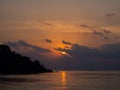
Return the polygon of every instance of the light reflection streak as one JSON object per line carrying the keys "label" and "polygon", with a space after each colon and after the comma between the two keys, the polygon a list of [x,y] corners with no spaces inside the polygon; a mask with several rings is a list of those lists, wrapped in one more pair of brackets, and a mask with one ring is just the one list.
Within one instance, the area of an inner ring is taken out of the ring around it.
{"label": "light reflection streak", "polygon": [[61,82],[62,86],[65,86],[66,84],[66,73],[67,72],[63,71],[61,73]]}

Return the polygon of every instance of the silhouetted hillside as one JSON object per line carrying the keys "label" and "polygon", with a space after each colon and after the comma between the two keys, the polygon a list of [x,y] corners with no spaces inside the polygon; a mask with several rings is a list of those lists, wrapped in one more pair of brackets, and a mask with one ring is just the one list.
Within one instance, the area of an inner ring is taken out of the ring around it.
{"label": "silhouetted hillside", "polygon": [[12,52],[10,48],[6,45],[0,45],[0,74],[26,74],[39,73],[48,72],[52,72],[52,70],[47,69],[42,65],[38,62],[40,61],[34,60],[36,61],[31,61],[31,59],[29,57],[23,56],[14,52]]}

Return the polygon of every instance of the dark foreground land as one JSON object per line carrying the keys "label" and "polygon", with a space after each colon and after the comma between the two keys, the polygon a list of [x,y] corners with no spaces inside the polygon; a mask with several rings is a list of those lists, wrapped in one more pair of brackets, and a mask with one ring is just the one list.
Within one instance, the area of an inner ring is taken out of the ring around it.
{"label": "dark foreground land", "polygon": [[12,52],[10,48],[6,45],[0,45],[0,74],[35,74],[39,73],[52,72],[52,70],[50,70],[44,67],[44,66],[39,63],[39,61],[35,60],[36,61],[32,61],[29,57],[23,56],[14,52],[14,51]]}

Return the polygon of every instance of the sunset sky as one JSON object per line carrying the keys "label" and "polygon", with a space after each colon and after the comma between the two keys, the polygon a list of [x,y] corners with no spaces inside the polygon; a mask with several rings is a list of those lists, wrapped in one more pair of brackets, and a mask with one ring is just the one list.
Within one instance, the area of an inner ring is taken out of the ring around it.
{"label": "sunset sky", "polygon": [[120,69],[120,0],[0,0],[0,44],[7,44],[15,51],[28,56],[34,59],[39,59],[40,62],[44,64],[50,68],[57,69],[94,69],[92,68],[101,69]]}

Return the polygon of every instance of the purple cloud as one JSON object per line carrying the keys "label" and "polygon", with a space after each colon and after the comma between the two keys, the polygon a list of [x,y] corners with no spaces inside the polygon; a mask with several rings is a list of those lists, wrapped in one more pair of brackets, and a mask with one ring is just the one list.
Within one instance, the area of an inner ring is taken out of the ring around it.
{"label": "purple cloud", "polygon": [[[104,45],[97,49],[96,48],[92,48],[85,46],[81,46],[77,44],[71,45],[73,46],[69,49],[61,48],[56,49],[56,50],[61,51],[63,51],[70,55],[71,57],[68,58],[68,62],[66,61],[65,61],[66,69],[82,69],[87,70],[91,69],[100,70],[120,70],[120,43],[116,44],[110,44]],[[66,67],[70,65],[71,65],[71,67]],[[65,60],[67,59],[65,57],[65,59],[63,58]],[[70,64],[67,64],[68,63]]]}
{"label": "purple cloud", "polygon": [[13,48],[17,48],[16,49],[20,47],[29,48],[35,49],[34,50],[42,53],[43,51],[43,53],[48,52],[52,52],[50,50],[40,47],[39,47],[35,45],[30,44],[22,40],[17,41],[19,42],[10,42],[6,43],[7,45]]}

